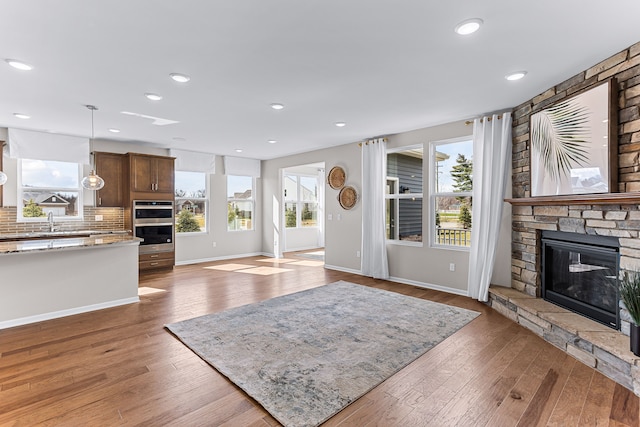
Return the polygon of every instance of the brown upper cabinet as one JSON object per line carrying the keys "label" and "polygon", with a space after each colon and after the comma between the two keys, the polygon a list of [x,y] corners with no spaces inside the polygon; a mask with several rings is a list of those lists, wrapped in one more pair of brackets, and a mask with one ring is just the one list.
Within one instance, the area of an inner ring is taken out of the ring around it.
{"label": "brown upper cabinet", "polygon": [[124,203],[123,188],[124,155],[115,153],[101,152],[95,152],[94,157],[95,169],[97,174],[104,179],[105,183],[104,187],[96,192],[96,198],[95,202],[97,207],[122,207]]}
{"label": "brown upper cabinet", "polygon": [[168,157],[131,153],[127,153],[129,161],[129,167],[130,191],[138,193],[157,193],[170,194],[173,198],[174,188],[174,158]]}

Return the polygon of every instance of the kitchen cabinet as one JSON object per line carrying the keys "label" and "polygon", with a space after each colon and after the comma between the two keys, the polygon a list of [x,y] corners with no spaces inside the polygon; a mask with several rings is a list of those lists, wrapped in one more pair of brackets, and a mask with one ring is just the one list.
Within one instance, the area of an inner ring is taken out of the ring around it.
{"label": "kitchen cabinet", "polygon": [[96,196],[95,203],[96,207],[122,207],[124,204],[123,188],[124,182],[123,177],[124,169],[123,165],[124,157],[122,154],[103,152],[94,152],[94,161],[96,173],[105,181],[104,187],[96,192]]}
{"label": "kitchen cabinet", "polygon": [[174,250],[169,252],[165,252],[149,253],[139,254],[139,270],[142,271],[155,269],[168,268],[173,268],[175,261],[175,254]]}
{"label": "kitchen cabinet", "polygon": [[132,192],[138,192],[161,193],[170,194],[173,199],[174,187],[174,158],[167,157],[128,153],[130,172],[130,183]]}

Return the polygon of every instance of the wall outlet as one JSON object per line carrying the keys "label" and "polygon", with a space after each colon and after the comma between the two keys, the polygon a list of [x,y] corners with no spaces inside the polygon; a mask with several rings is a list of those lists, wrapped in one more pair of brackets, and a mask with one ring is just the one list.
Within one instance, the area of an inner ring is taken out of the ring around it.
{"label": "wall outlet", "polygon": [[454,272],[455,270],[455,263],[450,263],[449,266],[449,270],[450,272]]}
{"label": "wall outlet", "polygon": [[103,215],[95,215],[95,221],[103,221]]}
{"label": "wall outlet", "polygon": [[327,220],[330,221],[334,220],[333,219],[333,215],[332,214],[328,214],[327,216]]}
{"label": "wall outlet", "polygon": [[337,220],[340,221],[341,219],[341,214],[337,214]]}
{"label": "wall outlet", "polygon": [[360,258],[361,254],[359,250],[357,251],[356,252],[356,257],[359,258]]}
{"label": "wall outlet", "polygon": [[217,247],[217,242],[213,241],[215,242],[212,242],[212,247],[215,247],[213,248]]}

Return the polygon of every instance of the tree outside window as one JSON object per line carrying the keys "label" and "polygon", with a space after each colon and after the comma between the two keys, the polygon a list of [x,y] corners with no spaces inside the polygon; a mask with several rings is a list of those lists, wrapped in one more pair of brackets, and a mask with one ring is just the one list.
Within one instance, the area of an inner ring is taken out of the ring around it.
{"label": "tree outside window", "polygon": [[207,228],[207,211],[208,201],[206,187],[206,180],[207,174],[202,172],[175,171],[175,207],[176,229],[176,233],[183,233],[206,232]]}
{"label": "tree outside window", "polygon": [[450,246],[464,248],[469,248],[471,243],[472,221],[471,213],[472,209],[473,171],[473,145],[471,137],[465,137],[431,143],[430,149],[431,153],[432,185],[431,197],[432,237],[432,246]]}

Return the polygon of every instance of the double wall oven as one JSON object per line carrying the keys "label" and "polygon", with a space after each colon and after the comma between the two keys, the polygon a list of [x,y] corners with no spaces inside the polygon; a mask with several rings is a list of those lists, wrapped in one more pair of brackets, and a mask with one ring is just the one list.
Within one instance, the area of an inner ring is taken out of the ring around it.
{"label": "double wall oven", "polygon": [[166,252],[174,250],[174,206],[173,201],[163,200],[133,200],[133,234],[143,240],[140,243],[140,254],[159,252]]}

